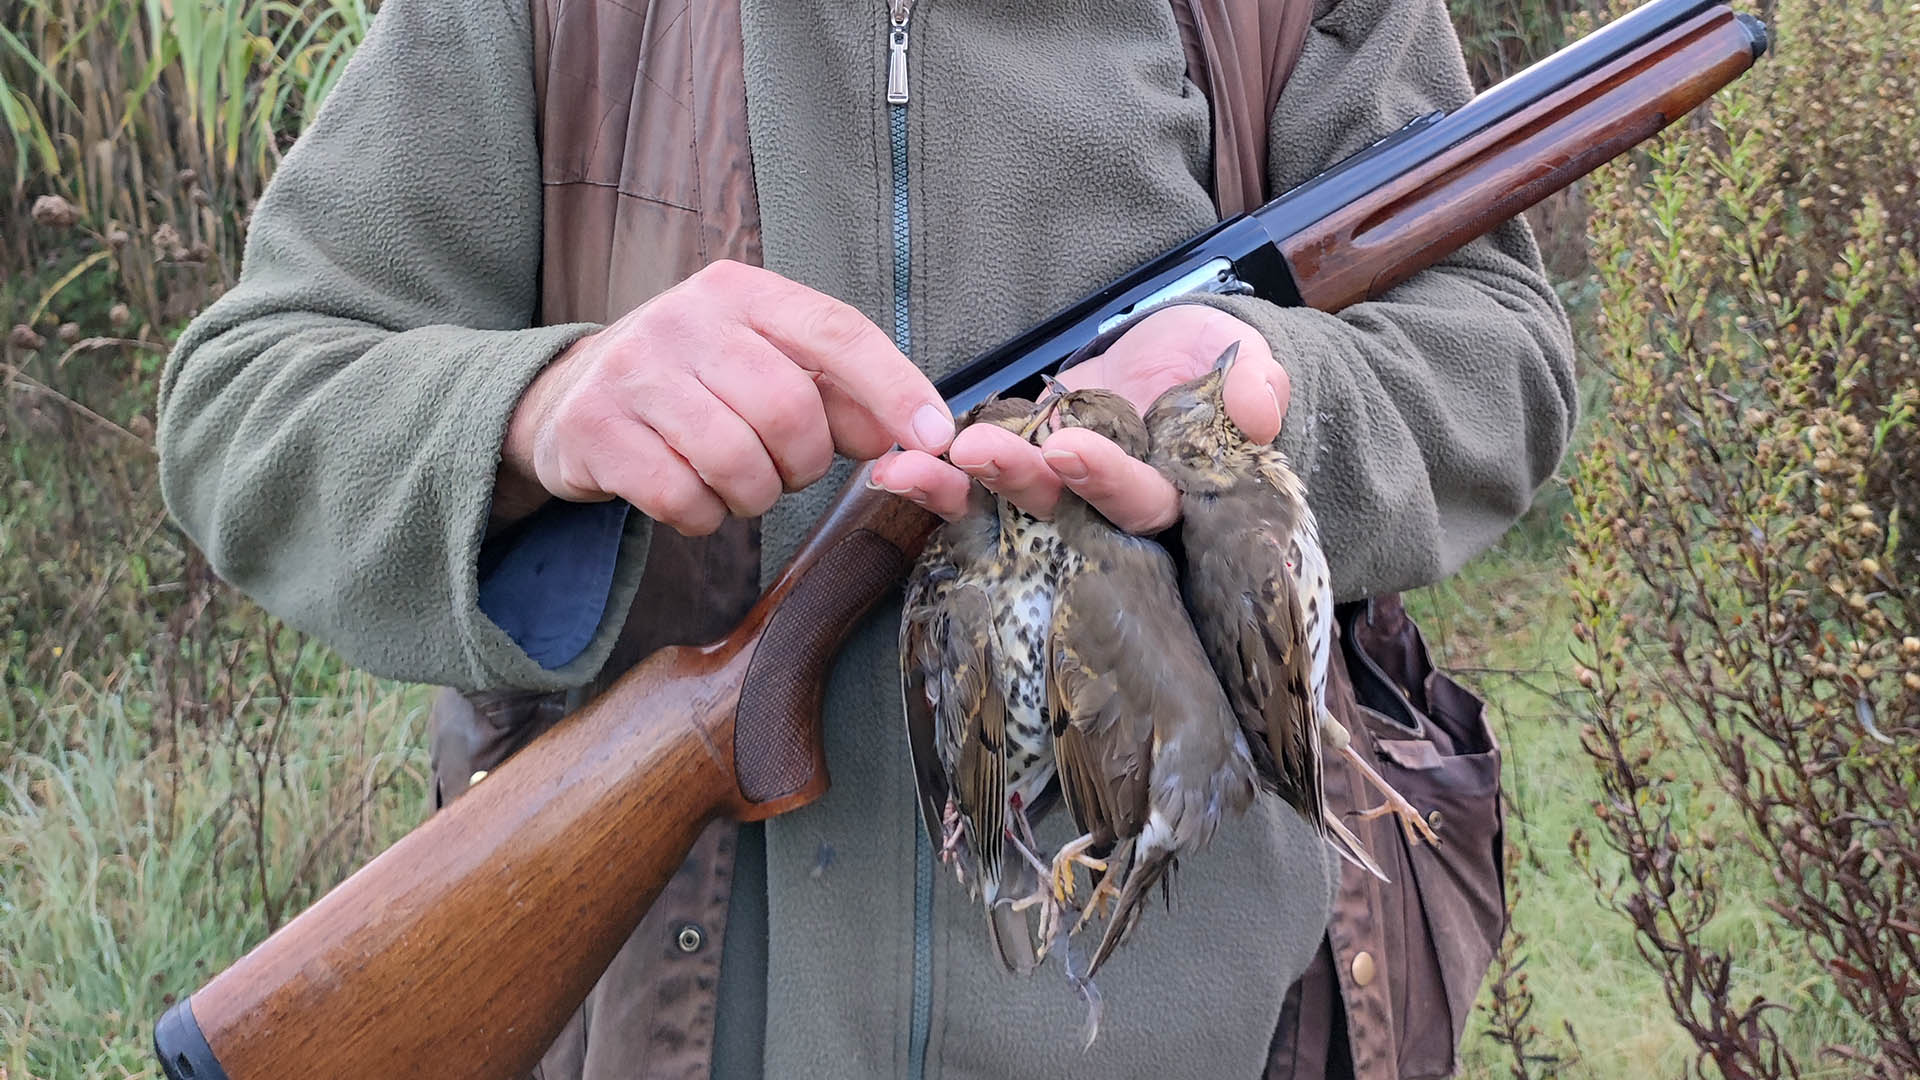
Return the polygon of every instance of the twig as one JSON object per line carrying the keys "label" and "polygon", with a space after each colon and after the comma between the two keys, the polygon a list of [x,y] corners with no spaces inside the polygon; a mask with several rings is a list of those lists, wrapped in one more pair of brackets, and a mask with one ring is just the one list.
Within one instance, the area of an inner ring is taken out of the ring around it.
{"label": "twig", "polygon": [[153,445],[147,440],[136,435],[119,424],[92,410],[71,397],[28,375],[15,365],[0,362],[0,372],[4,372],[8,385],[18,382],[56,401],[82,418],[111,429],[151,454],[155,452]]}

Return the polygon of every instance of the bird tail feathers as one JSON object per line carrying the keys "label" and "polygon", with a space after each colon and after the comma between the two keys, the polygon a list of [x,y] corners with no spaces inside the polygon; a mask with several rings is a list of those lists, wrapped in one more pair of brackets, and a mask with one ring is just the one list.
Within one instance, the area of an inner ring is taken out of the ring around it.
{"label": "bird tail feathers", "polygon": [[1010,973],[1027,976],[1038,967],[1039,960],[1028,913],[1005,904],[994,904],[986,908],[988,936],[1002,962]]}
{"label": "bird tail feathers", "polygon": [[1088,968],[1086,978],[1091,979],[1125,938],[1130,934],[1141,915],[1141,907],[1155,886],[1160,883],[1172,866],[1173,860],[1171,851],[1150,851],[1140,856],[1130,851],[1127,865],[1123,871],[1123,885]]}
{"label": "bird tail feathers", "polygon": [[1341,821],[1336,813],[1325,809],[1322,816],[1328,835],[1328,842],[1342,858],[1384,882],[1390,880],[1372,857],[1358,837]]}

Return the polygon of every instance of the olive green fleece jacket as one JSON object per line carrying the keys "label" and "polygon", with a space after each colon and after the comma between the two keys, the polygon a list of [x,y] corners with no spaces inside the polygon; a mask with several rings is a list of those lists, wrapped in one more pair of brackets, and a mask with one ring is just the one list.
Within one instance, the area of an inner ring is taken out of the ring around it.
{"label": "olive green fleece jacket", "polygon": [[[241,283],[189,327],[163,378],[160,441],[168,504],[223,576],[360,665],[389,676],[470,687],[579,685],[603,662],[645,556],[647,523],[629,521],[602,625],[580,658],[545,670],[478,608],[476,569],[505,421],[526,382],[587,327],[531,328],[540,253],[540,197],[527,13],[517,0],[387,0],[368,40],[255,212]],[[1102,1039],[1085,1055],[1074,1044],[1081,1009],[1053,967],[1026,981],[1004,976],[985,947],[979,913],[943,878],[915,920],[917,820],[897,702],[893,604],[857,631],[833,671],[825,717],[833,789],[818,803],[766,826],[765,985],[723,987],[722,1016],[765,1014],[765,1076],[1134,1076],[1255,1077],[1285,991],[1317,946],[1331,883],[1324,851],[1295,817],[1264,805],[1183,867],[1173,915],[1156,909],[1100,981],[1108,1003]],[[906,302],[909,355],[935,376],[1212,222],[1206,100],[1190,82],[1166,0],[922,0],[914,14],[905,163],[910,247]],[[1419,585],[1449,573],[1505,530],[1559,461],[1575,412],[1570,334],[1526,230],[1516,222],[1375,301],[1334,316],[1239,298],[1215,301],[1259,328],[1294,381],[1283,444],[1307,478],[1342,599]],[[884,92],[884,5],[876,0],[742,0],[748,105],[767,266],[851,302],[891,332],[894,320],[893,154]],[[1419,114],[1464,101],[1469,85],[1441,0],[1321,0],[1302,59],[1273,116],[1271,175],[1281,191]],[[777,566],[833,492],[845,470],[781,503],[764,520],[766,564]],[[1064,838],[1058,814],[1042,839]]]}

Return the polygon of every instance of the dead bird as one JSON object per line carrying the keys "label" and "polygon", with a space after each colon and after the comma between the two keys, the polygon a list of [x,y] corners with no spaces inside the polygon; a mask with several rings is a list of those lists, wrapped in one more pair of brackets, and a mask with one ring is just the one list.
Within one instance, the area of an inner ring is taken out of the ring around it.
{"label": "dead bird", "polygon": [[[1054,517],[1060,543],[1060,567],[1047,650],[1056,762],[1061,790],[1081,836],[1059,850],[1052,865],[1056,893],[1063,901],[1073,894],[1075,862],[1099,875],[1082,924],[1110,898],[1114,905],[1085,974],[1091,979],[1140,918],[1142,901],[1181,857],[1207,846],[1222,820],[1245,810],[1256,796],[1255,770],[1246,740],[1180,600],[1174,563],[1154,540],[1122,532],[1074,493],[1064,492]],[[1059,426],[1092,429],[1137,458],[1148,453],[1148,430],[1133,405],[1110,391],[1086,389],[1061,394],[1048,404]]]}
{"label": "dead bird", "polygon": [[[1057,923],[1058,905],[1042,878],[1030,827],[1046,809],[1055,766],[1043,647],[1051,621],[1057,538],[1053,525],[1035,518],[974,482],[967,515],[936,530],[909,576],[900,635],[903,699],[924,824],[940,858],[987,908],[989,937],[1009,970],[1025,974],[1037,965]],[[993,423],[1030,439],[1041,418],[1034,402],[996,398],[969,411],[958,424]],[[1038,941],[1027,911],[1039,908]]]}
{"label": "dead bird", "polygon": [[1326,707],[1326,681],[1332,643],[1333,607],[1330,572],[1304,486],[1277,445],[1251,441],[1227,415],[1223,397],[1226,375],[1239,351],[1237,342],[1226,349],[1208,373],[1164,392],[1146,414],[1151,446],[1147,459],[1183,493],[1179,537],[1184,560],[1182,587],[1186,608],[1252,751],[1261,782],[1337,843],[1337,849],[1376,876],[1385,876],[1352,832],[1324,805],[1322,747],[1345,753],[1389,801],[1364,817],[1392,811],[1430,842],[1437,842],[1426,822],[1350,745],[1348,734]]}

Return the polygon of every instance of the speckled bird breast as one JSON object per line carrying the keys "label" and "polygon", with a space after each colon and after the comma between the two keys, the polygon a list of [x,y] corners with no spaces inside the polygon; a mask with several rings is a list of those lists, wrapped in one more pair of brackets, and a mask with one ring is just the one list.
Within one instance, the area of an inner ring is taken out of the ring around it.
{"label": "speckled bird breast", "polygon": [[1023,805],[1032,806],[1055,774],[1045,661],[1061,552],[1059,536],[1053,525],[1013,510],[1003,521],[1001,558],[996,565],[995,594],[1000,600],[994,612],[997,653],[1003,660],[1004,692],[1008,706],[1007,785],[1009,796],[1019,795]]}

